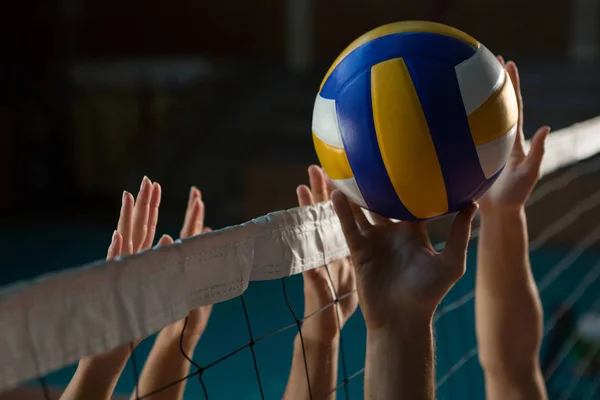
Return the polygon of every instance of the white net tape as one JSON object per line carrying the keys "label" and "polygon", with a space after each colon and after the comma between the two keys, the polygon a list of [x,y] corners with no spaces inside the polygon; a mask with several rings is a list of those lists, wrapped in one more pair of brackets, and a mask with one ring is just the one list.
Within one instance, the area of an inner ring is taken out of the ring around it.
{"label": "white net tape", "polygon": [[[195,307],[226,301],[242,294],[250,281],[276,279],[304,272],[349,254],[336,216],[330,203],[316,205],[272,213],[243,224],[204,234],[135,255],[73,269],[14,285],[0,293],[0,352],[3,356],[0,366],[0,392],[73,363],[85,356],[102,352],[139,338],[149,336],[165,326],[183,318]],[[600,118],[595,118],[549,135],[542,171],[543,176],[600,153]],[[532,250],[538,248],[593,207],[600,205],[600,191],[574,205],[568,212],[545,228],[531,243]],[[587,248],[600,239],[600,227],[587,234],[540,282],[540,292],[561,275]],[[530,205],[548,194],[561,189],[578,177],[600,170],[600,162],[591,162],[580,169],[576,168],[541,186],[531,198]],[[579,284],[567,301],[576,301],[600,275],[600,265],[590,271],[590,275]],[[471,358],[477,354],[477,347],[470,350],[438,380],[438,387],[442,385]],[[470,301],[475,294],[471,291],[456,301],[441,308],[436,316],[436,320]]]}

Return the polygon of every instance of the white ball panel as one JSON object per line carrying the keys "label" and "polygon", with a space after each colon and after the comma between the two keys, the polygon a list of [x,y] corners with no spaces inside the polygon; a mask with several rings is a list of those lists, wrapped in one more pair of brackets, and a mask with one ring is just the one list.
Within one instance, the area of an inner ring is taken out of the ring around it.
{"label": "white ball panel", "polygon": [[490,52],[485,46],[481,45],[474,55],[470,58],[457,65],[455,69],[460,90],[466,113],[470,115],[504,84],[505,75],[504,69],[493,53]]}
{"label": "white ball panel", "polygon": [[505,164],[513,147],[516,136],[517,128],[517,124],[515,124],[508,133],[499,138],[492,141],[476,147],[479,161],[486,178],[490,178],[500,170]]}
{"label": "white ball panel", "polygon": [[335,186],[342,192],[354,203],[361,207],[368,208],[364,199],[354,178],[349,179],[341,180],[332,180]]}
{"label": "white ball panel", "polygon": [[315,135],[325,143],[335,147],[342,148],[344,147],[341,139],[341,135],[338,124],[335,100],[322,98],[320,95],[317,95],[314,106],[312,125],[312,130]]}

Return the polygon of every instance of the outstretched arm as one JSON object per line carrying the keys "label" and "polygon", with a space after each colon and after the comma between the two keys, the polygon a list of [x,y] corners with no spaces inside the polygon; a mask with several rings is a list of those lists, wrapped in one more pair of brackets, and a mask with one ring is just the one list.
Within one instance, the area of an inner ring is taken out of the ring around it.
{"label": "outstretched arm", "polygon": [[481,234],[478,247],[478,260],[476,284],[476,325],[480,360],[485,374],[487,400],[513,399],[534,400],[547,398],[539,361],[539,353],[542,337],[543,320],[541,303],[530,265],[525,203],[537,180],[543,155],[545,139],[550,129],[546,127],[541,128],[534,137],[529,154],[525,155],[522,122],[522,101],[520,92],[518,71],[514,63],[508,62],[506,68],[516,91],[519,108],[519,117],[517,135],[513,149],[505,169],[499,179],[480,201],[481,215]]}
{"label": "outstretched arm", "polygon": [[[107,260],[123,255],[133,254],[152,246],[154,238],[158,215],[158,210],[161,198],[161,189],[159,183],[152,183],[148,178],[144,177],[140,191],[135,202],[132,194],[123,192],[122,206],[117,229],[114,233],[108,251]],[[122,345],[105,353],[83,358],[79,363],[74,375],[62,396],[60,400],[106,400],[110,399],[118,380],[131,352],[131,347],[137,345],[138,341],[131,344]]]}
{"label": "outstretched arm", "polygon": [[349,248],[357,279],[358,294],[367,329],[367,355],[365,367],[365,399],[396,399],[431,400],[435,398],[434,373],[434,356],[432,332],[432,317],[439,303],[465,270],[466,249],[470,234],[470,225],[477,208],[473,205],[461,211],[455,219],[444,252],[438,253],[434,250],[427,234],[425,224],[421,222],[394,222],[374,215],[374,224],[370,223],[360,209],[350,204],[344,195],[336,191],[333,195],[333,201]]}
{"label": "outstretched arm", "polygon": [[[283,400],[299,400],[312,398],[317,399],[335,399],[338,373],[338,357],[340,342],[340,329],[355,311],[358,305],[358,298],[355,292],[355,276],[350,259],[343,259],[303,273],[304,285],[304,321],[302,327],[302,340],[298,334],[294,341],[294,350],[290,375]],[[327,185],[326,178],[321,168],[314,166],[308,168],[311,187],[300,185],[297,190],[299,205],[304,206],[330,200],[331,186]],[[338,303],[334,303],[336,293],[342,299]]]}
{"label": "outstretched arm", "polygon": [[[200,307],[191,311],[187,318],[176,322],[163,328],[158,334],[139,378],[138,389],[140,396],[154,393],[150,398],[158,400],[175,400],[183,398],[186,382],[185,378],[190,372],[191,363],[186,357],[192,358],[197,344],[207,325],[212,309],[212,305]],[[208,231],[204,226],[205,207],[200,192],[197,188],[192,187],[190,193],[183,226],[179,237],[185,238],[197,235]],[[173,239],[165,234],[159,241],[159,245],[168,245],[173,244]],[[135,399],[135,392],[130,399]]]}

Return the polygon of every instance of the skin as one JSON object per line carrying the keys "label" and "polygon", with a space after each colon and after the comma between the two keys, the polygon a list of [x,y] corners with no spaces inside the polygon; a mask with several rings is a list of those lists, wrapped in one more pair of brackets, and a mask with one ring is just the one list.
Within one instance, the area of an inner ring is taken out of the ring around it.
{"label": "skin", "polygon": [[514,62],[508,62],[505,66],[516,92],[519,108],[519,115],[517,135],[510,157],[502,174],[494,185],[479,201],[481,212],[481,234],[478,246],[478,254],[476,286],[476,327],[480,361],[484,371],[487,400],[516,399],[539,400],[548,399],[541,370],[539,358],[543,327],[543,315],[540,298],[531,270],[525,204],[537,181],[544,152],[544,143],[549,131],[549,127],[541,127],[534,135],[529,153],[524,151],[523,110],[518,71]]}
{"label": "skin", "polygon": [[[290,375],[283,398],[285,400],[307,399],[311,397],[317,399],[334,399],[338,372],[338,358],[340,342],[340,330],[357,309],[358,297],[355,291],[356,287],[354,270],[348,257],[303,273],[304,287],[304,321],[301,329],[304,342],[304,352],[299,334],[294,341],[294,350]],[[310,187],[303,185],[297,187],[298,202],[301,207],[329,200],[332,188],[321,168],[313,165],[308,168]],[[337,298],[342,298],[339,303],[333,304],[337,293]],[[306,376],[308,371],[310,391]]]}
{"label": "skin", "polygon": [[[158,335],[152,348],[139,379],[138,388],[141,395],[156,391],[187,376],[190,372],[191,362],[181,353],[182,349],[188,357],[192,358],[194,351],[199,340],[206,328],[212,309],[212,304],[194,309],[188,314],[187,323],[185,318],[162,329]],[[210,231],[210,228],[204,228],[204,222],[205,208],[200,191],[192,186],[185,216],[183,227],[180,233],[181,238],[186,238]],[[165,400],[182,399],[184,395],[186,380],[177,384],[161,390],[152,395],[152,399]],[[159,242],[159,245],[168,245],[173,244],[173,239],[169,235],[164,235]],[[134,393],[131,399],[136,399]]]}
{"label": "skin", "polygon": [[439,253],[434,250],[428,236],[425,224],[421,222],[395,222],[373,214],[373,225],[367,220],[362,210],[349,202],[341,192],[335,191],[331,196],[351,254],[351,260],[356,274],[358,295],[367,328],[367,350],[365,368],[365,399],[401,399],[430,400],[435,398],[434,379],[434,353],[432,331],[432,319],[436,308],[446,294],[465,271],[466,251],[470,235],[471,223],[478,207],[473,204],[460,212],[455,218],[444,251]]}
{"label": "skin", "polygon": [[[180,346],[187,355],[191,356],[207,324],[213,306],[203,306],[191,311],[187,318],[187,324],[183,330],[186,319],[178,321],[162,329],[156,339],[139,379],[138,389],[140,396],[159,389],[186,376],[190,369],[190,363],[181,353]],[[124,192],[122,205],[117,229],[114,233],[108,252],[107,259],[129,254],[133,254],[151,247],[155,236],[161,193],[160,185],[144,178],[136,201],[129,192]],[[131,348],[138,344],[139,340],[133,343],[121,346],[103,354],[87,357],[81,360],[71,381],[60,400],[91,400],[110,399],[120,375],[131,353]],[[199,189],[192,187],[181,234],[182,239],[211,230],[204,227],[204,206]],[[182,399],[185,387],[185,381],[155,393],[152,398],[161,399]],[[168,245],[173,243],[173,239],[165,234],[159,241],[157,245]],[[136,399],[135,392],[131,397]]]}
{"label": "skin", "polygon": [[[116,231],[114,232],[107,254],[109,260],[118,256],[133,254],[151,247],[154,240],[158,218],[158,213],[161,197],[161,186],[157,183],[152,183],[148,178],[144,177],[136,201],[129,192],[123,192],[122,205]],[[61,400],[106,400],[110,399],[120,375],[131,353],[131,348],[136,346],[140,340],[133,343],[124,345],[102,354],[87,357],[80,360],[75,374],[61,397]]]}

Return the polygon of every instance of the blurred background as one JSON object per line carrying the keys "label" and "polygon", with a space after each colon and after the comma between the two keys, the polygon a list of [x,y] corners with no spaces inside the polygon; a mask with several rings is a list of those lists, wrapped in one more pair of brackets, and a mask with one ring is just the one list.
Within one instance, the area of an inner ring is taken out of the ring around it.
{"label": "blurred background", "polygon": [[600,38],[598,0],[545,1],[541,0],[428,0],[416,1],[346,0],[169,1],[63,0],[37,0],[33,2],[10,2],[3,14],[4,47],[0,104],[0,178],[3,184],[0,208],[4,220],[26,218],[95,219],[106,214],[113,216],[123,189],[136,187],[143,174],[162,183],[165,196],[163,212],[182,209],[190,183],[197,184],[205,194],[209,224],[225,225],[238,223],[273,210],[295,206],[294,186],[304,179],[306,164],[316,161],[310,134],[312,106],[321,78],[338,53],[359,35],[381,24],[400,20],[423,19],[446,23],[470,33],[494,52],[516,60],[522,68],[529,132],[542,123],[558,128],[597,115],[600,93],[600,78],[593,64],[598,58]]}
{"label": "blurred background", "polygon": [[[151,1],[131,0],[39,0],[4,4],[1,18],[3,51],[0,72],[0,249],[4,256],[0,264],[0,285],[102,258],[116,222],[123,189],[136,193],[143,174],[163,185],[160,232],[177,233],[191,184],[201,188],[207,209],[207,224],[214,228],[237,224],[272,211],[296,206],[295,185],[307,181],[306,166],[317,161],[310,132],[313,102],[321,80],[332,61],[355,38],[377,26],[394,21],[421,19],[445,23],[466,31],[496,53],[517,62],[521,70],[528,134],[544,123],[556,130],[600,114],[600,0],[431,0],[409,1],[358,0]],[[531,233],[539,232],[559,213],[566,212],[580,196],[595,192],[600,174],[589,174],[539,203],[530,211]],[[552,237],[538,257],[543,267],[554,263],[600,220],[600,206]],[[598,254],[589,253],[580,270],[558,286],[545,304],[550,311],[556,309]],[[446,369],[475,341],[469,332],[467,342],[451,350]],[[462,386],[450,387],[447,398],[469,386],[470,374],[478,374],[474,363]],[[446,342],[460,336],[455,319],[450,320]],[[364,328],[356,323],[351,335],[360,338]],[[432,227],[433,236],[444,233],[443,223]],[[472,288],[472,275],[466,278],[462,293]],[[478,383],[469,395],[476,399],[483,387]],[[271,306],[255,294],[258,309]],[[69,379],[65,373],[53,381],[59,386]],[[463,318],[472,325],[472,305]],[[353,358],[360,367],[362,349]]]}

